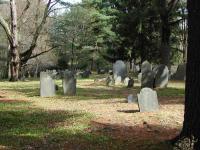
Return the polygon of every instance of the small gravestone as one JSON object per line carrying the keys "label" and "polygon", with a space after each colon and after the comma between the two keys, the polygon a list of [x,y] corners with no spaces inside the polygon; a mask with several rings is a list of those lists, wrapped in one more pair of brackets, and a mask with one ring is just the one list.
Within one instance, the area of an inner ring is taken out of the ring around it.
{"label": "small gravestone", "polygon": [[140,112],[150,112],[157,111],[159,108],[158,100],[156,91],[153,90],[149,88],[143,88],[140,92],[140,94],[138,94],[138,101]]}
{"label": "small gravestone", "polygon": [[43,97],[50,97],[55,96],[55,90],[56,92],[55,87],[55,83],[50,74],[46,72],[41,72],[40,75],[40,96]]}
{"label": "small gravestone", "polygon": [[165,88],[167,86],[169,78],[169,70],[167,66],[163,65],[159,65],[156,70],[155,81],[155,82],[154,86],[160,88]]}
{"label": "small gravestone", "polygon": [[120,85],[122,82],[122,78],[123,77],[120,76],[116,77],[114,81],[115,85]]}
{"label": "small gravestone", "polygon": [[176,65],[172,65],[170,68],[170,76],[173,76],[177,71],[178,66]]}
{"label": "small gravestone", "polygon": [[131,78],[128,83],[127,89],[128,88],[132,88],[134,85],[134,79]]}
{"label": "small gravestone", "polygon": [[142,78],[142,73],[139,73],[138,76],[138,82],[141,82]]}
{"label": "small gravestone", "polygon": [[124,81],[124,85],[128,88],[132,88],[134,84],[134,80],[132,78],[126,77]]}
{"label": "small gravestone", "polygon": [[175,74],[171,76],[173,77],[170,79],[177,80],[182,80],[182,81],[186,79],[186,64],[183,64],[179,65]]}
{"label": "small gravestone", "polygon": [[116,84],[118,84],[120,81],[120,83],[124,80],[127,75],[127,69],[126,65],[123,61],[119,60],[118,61],[117,60],[113,66],[113,76]]}
{"label": "small gravestone", "polygon": [[127,86],[128,86],[128,83],[130,79],[131,78],[127,77],[124,79],[124,85]]}
{"label": "small gravestone", "polygon": [[143,88],[148,87],[149,88],[153,88],[154,87],[154,83],[155,73],[152,71],[147,71],[143,73],[142,72],[141,86]]}
{"label": "small gravestone", "polygon": [[75,78],[73,73],[70,71],[65,71],[63,77],[63,89],[64,95],[73,96],[76,94],[76,78]]}
{"label": "small gravestone", "polygon": [[114,81],[112,76],[111,75],[107,77],[106,80],[106,84],[107,86],[111,86],[114,85]]}
{"label": "small gravestone", "polygon": [[152,71],[152,67],[150,63],[148,61],[144,61],[141,66],[141,72],[142,74],[146,72]]}
{"label": "small gravestone", "polygon": [[130,94],[127,98],[128,103],[137,103],[137,97],[134,97],[133,94]]}
{"label": "small gravestone", "polygon": [[80,73],[81,77],[84,78],[90,78],[88,77],[92,74],[90,70],[85,70],[84,72]]}

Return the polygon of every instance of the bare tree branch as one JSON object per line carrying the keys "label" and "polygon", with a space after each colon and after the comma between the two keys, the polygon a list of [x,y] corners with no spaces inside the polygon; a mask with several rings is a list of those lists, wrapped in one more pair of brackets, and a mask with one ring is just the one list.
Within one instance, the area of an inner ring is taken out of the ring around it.
{"label": "bare tree branch", "polygon": [[9,27],[9,25],[1,15],[0,13],[0,24],[3,28],[8,38],[9,43],[12,43],[12,36],[11,38],[12,34],[11,36],[11,31]]}
{"label": "bare tree branch", "polygon": [[48,15],[50,5],[51,7],[52,0],[48,0],[48,4],[47,2],[44,12],[43,17],[41,22],[36,29],[35,33],[34,34],[32,42],[29,48],[30,49],[28,49],[24,52],[20,54],[20,56],[22,63],[26,63],[29,59],[31,57],[32,53],[36,46],[37,42],[37,41],[42,30],[44,25],[46,22]]}
{"label": "bare tree branch", "polygon": [[18,18],[18,21],[21,20],[21,19],[30,7],[30,1],[28,0],[26,0],[26,5],[21,14]]}
{"label": "bare tree branch", "polygon": [[34,55],[29,58],[30,59],[36,58],[37,57],[43,54],[51,51],[55,49],[56,48],[58,47],[56,46],[54,47],[53,47],[47,50]]}

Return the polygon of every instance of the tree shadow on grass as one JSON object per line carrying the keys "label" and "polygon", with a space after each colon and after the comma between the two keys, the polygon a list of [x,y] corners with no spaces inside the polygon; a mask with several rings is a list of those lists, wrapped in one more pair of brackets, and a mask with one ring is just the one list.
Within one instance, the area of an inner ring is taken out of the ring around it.
{"label": "tree shadow on grass", "polygon": [[[7,147],[11,149],[29,149],[29,147],[36,149],[40,147],[43,147],[45,144],[46,137],[52,137],[49,135],[53,135],[59,127],[63,127],[65,125],[69,126],[73,125],[74,121],[86,116],[88,114],[84,113],[64,111],[47,111],[40,109],[32,108],[29,103],[19,102],[21,101],[13,103],[1,102],[0,103],[0,145]],[[68,130],[70,136],[71,133],[72,135],[72,130]],[[56,140],[56,138],[52,140]]]}
{"label": "tree shadow on grass", "polygon": [[106,123],[108,124],[97,122],[93,122],[91,123],[91,127],[92,128],[88,129],[91,133],[98,135],[102,135],[111,137],[113,140],[118,141],[119,145],[118,149],[123,150],[123,149],[130,150],[171,150],[172,148],[169,141],[178,135],[180,131],[180,128],[167,128],[160,125],[154,124],[137,125],[133,126],[127,126],[123,124],[112,124]]}
{"label": "tree shadow on grass", "polygon": [[89,123],[91,119],[86,113],[75,112],[65,111],[47,111],[30,107],[30,103],[19,102],[11,103],[4,102],[0,102],[0,145],[12,149],[21,149],[19,150],[28,149],[53,150],[57,149],[76,150],[125,150],[170,150],[168,146],[164,141],[170,139],[178,133],[179,129],[167,128],[159,125],[149,124],[133,126],[127,126],[123,124],[105,124],[97,122],[93,122]]}

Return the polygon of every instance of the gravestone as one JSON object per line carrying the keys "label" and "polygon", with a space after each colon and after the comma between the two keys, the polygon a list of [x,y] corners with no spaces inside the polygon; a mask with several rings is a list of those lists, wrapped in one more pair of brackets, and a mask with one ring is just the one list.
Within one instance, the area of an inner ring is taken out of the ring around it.
{"label": "gravestone", "polygon": [[176,65],[172,65],[170,68],[170,76],[173,76],[177,71],[178,66]]}
{"label": "gravestone", "polygon": [[119,60],[118,61],[117,60],[113,66],[113,76],[116,84],[120,83],[124,80],[127,75],[127,69],[126,65],[123,61]]}
{"label": "gravestone", "polygon": [[172,75],[171,79],[176,80],[182,80],[182,81],[186,79],[186,64],[180,64],[177,69],[176,73],[173,75]]}
{"label": "gravestone", "polygon": [[126,77],[124,81],[124,85],[128,88],[132,88],[134,84],[134,80],[132,78]]}
{"label": "gravestone", "polygon": [[143,73],[142,72],[141,86],[143,88],[148,87],[149,88],[153,88],[154,87],[155,73],[152,71],[147,71]]}
{"label": "gravestone", "polygon": [[169,70],[167,66],[165,65],[160,65],[156,68],[155,73],[156,73],[155,78],[155,82],[154,86],[160,88],[165,88],[167,86],[169,78]]}
{"label": "gravestone", "polygon": [[84,72],[80,73],[81,77],[84,78],[90,78],[88,77],[92,74],[90,70],[85,70]]}
{"label": "gravestone", "polygon": [[117,76],[114,80],[115,85],[120,85],[122,82],[122,77],[121,76]]}
{"label": "gravestone", "polygon": [[128,95],[127,99],[128,103],[137,103],[138,101],[137,102],[137,97],[134,97],[133,94],[129,94],[131,95]]}
{"label": "gravestone", "polygon": [[112,76],[111,75],[107,77],[106,80],[106,86],[110,86],[114,85],[114,81]]}
{"label": "gravestone", "polygon": [[138,82],[141,82],[142,78],[142,73],[139,73],[138,76]]}
{"label": "gravestone", "polygon": [[62,85],[63,83],[63,89],[64,95],[73,96],[76,94],[76,79],[74,75],[71,71],[65,71],[63,76],[63,80]]}
{"label": "gravestone", "polygon": [[140,94],[138,94],[138,101],[140,112],[150,112],[157,111],[159,108],[158,100],[156,91],[153,90],[149,88],[143,88],[140,92]]}
{"label": "gravestone", "polygon": [[40,96],[43,97],[50,97],[55,96],[55,83],[50,74],[46,72],[40,72]]}
{"label": "gravestone", "polygon": [[150,63],[148,61],[144,61],[141,66],[141,72],[142,74],[146,72],[152,71],[152,67]]}

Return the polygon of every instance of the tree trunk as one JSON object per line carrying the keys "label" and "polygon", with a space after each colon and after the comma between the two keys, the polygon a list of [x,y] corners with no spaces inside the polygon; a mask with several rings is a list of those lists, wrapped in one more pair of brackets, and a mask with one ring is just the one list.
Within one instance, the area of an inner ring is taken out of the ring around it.
{"label": "tree trunk", "polygon": [[175,145],[175,149],[199,150],[200,148],[200,119],[199,114],[200,116],[200,41],[199,43],[200,35],[200,14],[200,1],[198,0],[188,0],[188,16],[189,14],[188,21],[188,53],[187,58],[186,79],[186,83],[185,106],[185,110],[183,128],[178,140]]}
{"label": "tree trunk", "polygon": [[10,81],[17,81],[19,77],[20,60],[19,56],[18,47],[18,40],[17,36],[18,38],[17,25],[17,15],[16,4],[15,0],[10,0],[10,4],[11,18],[11,26],[12,42],[10,46],[10,57],[11,55],[10,62],[11,76]]}
{"label": "tree trunk", "polygon": [[161,26],[162,24],[161,31],[161,41],[160,52],[161,60],[161,64],[164,64],[168,66],[170,63],[170,37],[171,34],[169,22],[169,17],[167,12],[166,14],[162,15],[161,16]]}

